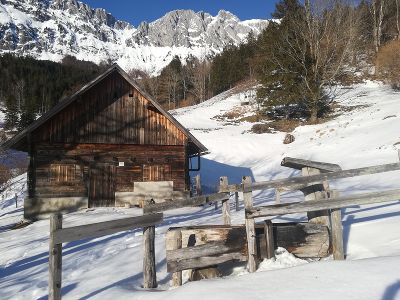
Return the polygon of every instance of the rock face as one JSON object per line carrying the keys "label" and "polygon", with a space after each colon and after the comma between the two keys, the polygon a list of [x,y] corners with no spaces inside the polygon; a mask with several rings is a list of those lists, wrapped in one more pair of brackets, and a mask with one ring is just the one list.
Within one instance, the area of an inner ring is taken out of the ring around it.
{"label": "rock face", "polygon": [[137,28],[126,22],[118,20],[105,10],[100,8],[94,9],[84,3],[74,0],[0,0],[0,53],[10,52],[20,55],[30,55],[39,59],[59,60],[66,55],[73,55],[79,59],[90,60],[97,63],[108,60],[116,61],[126,69],[136,68],[151,73],[157,73],[177,55],[183,60],[190,55],[202,58],[219,53],[226,45],[244,43],[250,32],[257,36],[268,24],[268,20],[257,20],[241,21],[234,15],[226,11],[221,10],[216,17],[204,12],[195,12],[191,10],[181,10],[171,11],[161,18],[151,23],[143,22]]}

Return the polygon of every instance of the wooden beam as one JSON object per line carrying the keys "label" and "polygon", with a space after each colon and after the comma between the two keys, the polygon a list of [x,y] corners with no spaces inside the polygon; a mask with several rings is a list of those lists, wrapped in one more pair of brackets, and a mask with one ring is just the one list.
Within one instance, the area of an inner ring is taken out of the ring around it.
{"label": "wooden beam", "polygon": [[206,195],[179,200],[167,201],[159,203],[152,204],[147,206],[143,208],[144,213],[152,213],[157,212],[186,207],[192,207],[201,205],[209,203],[212,203],[225,200],[229,198],[229,193],[217,193]]}
{"label": "wooden beam", "polygon": [[246,214],[247,218],[269,217],[271,216],[289,214],[328,209],[333,209],[342,208],[355,205],[371,204],[392,201],[400,200],[400,189],[397,190],[394,190],[382,192],[365,193],[351,196],[334,198],[329,199],[329,201],[324,200],[290,203],[286,204],[265,206],[246,209]]}
{"label": "wooden beam", "polygon": [[285,157],[281,162],[281,166],[289,167],[294,169],[301,170],[305,167],[313,168],[318,169],[322,172],[320,173],[333,172],[340,171],[342,170],[340,166],[336,164],[327,163],[314,161],[295,158],[287,157]]}
{"label": "wooden beam", "polygon": [[50,230],[49,253],[49,300],[61,300],[61,291],[62,269],[62,244],[56,242],[55,237],[56,232],[62,228],[62,214],[54,214],[50,216]]}
{"label": "wooden beam", "polygon": [[89,224],[65,228],[61,229],[57,229],[53,234],[54,243],[59,244],[78,240],[82,239],[93,238],[111,234],[131,229],[151,226],[162,222],[164,214],[160,213],[153,214],[114,220],[97,223],[93,224]]}
{"label": "wooden beam", "polygon": [[178,249],[174,250],[168,250],[166,254],[167,261],[178,261],[187,259],[198,258],[206,256],[215,256],[235,252],[240,252],[245,253],[243,246],[242,240],[241,239],[232,244],[226,244],[225,241],[215,241],[206,243],[206,244]]}
{"label": "wooden beam", "polygon": [[[255,272],[257,268],[257,249],[256,240],[255,223],[254,219],[248,217],[247,213],[245,213],[245,222],[247,239],[248,251],[248,269],[250,273]],[[248,191],[243,193],[244,203],[246,211],[253,209],[253,205],[252,192]],[[243,190],[244,190],[251,185],[252,180],[250,176],[244,176],[242,182],[243,186]]]}
{"label": "wooden beam", "polygon": [[[282,188],[286,190],[294,190],[303,188],[310,184],[314,184],[322,182],[325,180],[331,180],[351,177],[374,174],[392,171],[400,170],[400,163],[394,163],[390,164],[387,164],[346,170],[309,176],[299,177],[293,177],[285,179],[281,179],[270,181],[261,182],[253,183],[250,186],[246,187],[244,191],[269,189],[270,188]],[[227,191],[234,187],[232,186],[228,186]]]}
{"label": "wooden beam", "polygon": [[177,272],[183,270],[201,268],[215,265],[229,261],[236,260],[242,261],[246,261],[246,256],[240,253],[234,252],[232,253],[228,253],[217,256],[206,256],[188,259],[177,261],[172,261],[168,263],[168,272]]}

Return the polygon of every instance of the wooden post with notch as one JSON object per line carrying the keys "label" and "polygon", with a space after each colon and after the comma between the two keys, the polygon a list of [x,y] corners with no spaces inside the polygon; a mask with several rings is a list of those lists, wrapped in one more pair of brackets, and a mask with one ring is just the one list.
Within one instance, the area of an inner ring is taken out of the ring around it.
{"label": "wooden post with notch", "polygon": [[[322,200],[325,194],[324,189],[322,184],[313,184],[301,190],[305,196],[305,201]],[[308,219],[310,223],[322,224],[328,226],[329,224],[329,220],[328,213],[327,209],[322,211],[312,212],[307,212]],[[303,176],[309,176],[316,175],[321,173],[319,169],[308,167],[303,167],[301,171]]]}
{"label": "wooden post with notch", "polygon": [[[182,247],[182,234],[181,230],[177,229],[173,231],[172,235],[171,246],[171,250],[181,249]],[[179,272],[174,272],[172,275],[172,285],[173,287],[177,287],[182,285],[182,271],[177,271]]]}
{"label": "wooden post with notch", "polygon": [[[222,212],[224,225],[231,225],[231,220],[230,203],[229,196],[228,194],[228,199],[222,201]],[[219,191],[223,191],[228,185],[228,177],[224,176],[222,177],[220,177],[220,186]]]}
{"label": "wooden post with notch", "polygon": [[246,211],[253,208],[252,191],[247,191],[251,186],[252,181],[250,176],[244,176],[242,180],[243,192],[243,197],[245,209],[245,222],[247,239],[248,253],[248,271],[251,273],[256,271],[257,267],[257,248],[256,241],[255,224],[255,220],[252,218],[247,218],[247,214]]}
{"label": "wooden post with notch", "polygon": [[62,244],[56,244],[54,240],[56,230],[62,229],[62,214],[52,214],[50,217],[50,230],[49,253],[49,300],[57,300],[61,299],[61,291],[62,269]]}
{"label": "wooden post with notch", "polygon": [[156,272],[155,261],[155,226],[143,227],[144,248],[143,269],[144,282],[143,285],[144,288],[156,288],[157,286]]}
{"label": "wooden post with notch", "polygon": [[[343,232],[341,216],[341,210],[342,209],[339,208],[335,209],[331,209],[330,214],[331,226],[331,230],[332,246],[333,256],[335,260],[344,260],[344,255],[343,236]],[[339,197],[339,193],[336,189],[330,192],[330,197],[334,198],[338,198]]]}

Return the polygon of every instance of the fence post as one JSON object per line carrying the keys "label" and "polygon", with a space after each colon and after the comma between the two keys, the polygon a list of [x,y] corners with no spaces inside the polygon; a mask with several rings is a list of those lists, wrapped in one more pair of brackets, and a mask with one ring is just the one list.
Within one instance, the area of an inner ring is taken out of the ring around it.
{"label": "fence post", "polygon": [[235,195],[235,207],[236,211],[239,211],[240,210],[239,203],[239,194],[236,190]]}
{"label": "fence post", "polygon": [[62,214],[52,214],[50,217],[50,230],[49,253],[49,300],[57,300],[61,299],[61,289],[62,267],[62,244],[54,244],[54,236],[56,231],[62,228]]}
{"label": "fence post", "polygon": [[15,194],[15,206],[17,209],[18,206],[18,202],[17,204],[18,196],[16,192]]}
{"label": "fence post", "polygon": [[273,225],[271,220],[266,220],[264,226],[264,233],[266,242],[266,246],[267,258],[269,259],[275,256],[274,253],[275,247],[273,233]]}
{"label": "fence post", "polygon": [[252,181],[250,176],[244,176],[242,180],[243,190],[243,195],[245,210],[245,221],[247,238],[248,252],[248,269],[250,273],[255,272],[257,267],[257,261],[256,263],[257,255],[257,250],[255,228],[255,221],[251,218],[247,218],[247,214],[246,211],[253,208],[252,191],[247,189],[251,188]]}
{"label": "fence post", "polygon": [[[341,217],[341,209],[339,208],[337,209],[331,209],[330,213],[331,225],[332,244],[333,252],[333,256],[335,260],[344,260],[343,234],[342,222]],[[336,189],[330,192],[330,197],[335,198],[339,197],[339,193]]]}
{"label": "fence post", "polygon": [[144,247],[143,270],[144,281],[143,286],[145,288],[156,288],[157,286],[156,272],[155,263],[155,226],[149,226],[143,228]]}
{"label": "fence post", "polygon": [[[324,188],[322,182],[319,184],[313,184],[301,190],[305,196],[305,201],[320,200],[324,198]],[[311,212],[307,212],[308,219],[310,223],[322,224],[328,226],[329,224],[329,216],[328,218],[329,213],[326,209],[321,211]],[[302,171],[302,176],[310,176],[319,174],[322,172],[318,169],[309,167],[303,167],[301,171]]]}
{"label": "fence post", "polygon": [[[231,221],[230,202],[229,196],[228,194],[228,199],[222,201],[222,210],[224,225],[231,225]],[[223,191],[228,185],[228,177],[224,176],[222,177],[220,177],[220,184],[219,191]]]}
{"label": "fence post", "polygon": [[[171,247],[172,249],[171,250],[179,249],[182,248],[182,234],[181,230],[177,230],[179,229],[173,231],[172,243]],[[172,275],[172,286],[174,287],[181,286],[182,284],[182,271],[177,271],[179,272],[174,272]]]}

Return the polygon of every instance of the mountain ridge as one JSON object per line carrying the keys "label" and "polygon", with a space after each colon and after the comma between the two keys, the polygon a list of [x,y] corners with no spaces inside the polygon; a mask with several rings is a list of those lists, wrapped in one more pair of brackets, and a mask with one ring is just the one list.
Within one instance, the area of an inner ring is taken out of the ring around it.
{"label": "mountain ridge", "polygon": [[257,35],[267,26],[268,20],[254,20],[240,21],[238,17],[228,11],[222,10],[215,16],[203,11],[196,12],[192,10],[174,10],[167,13],[162,17],[152,22],[143,22],[136,28],[128,22],[119,20],[103,8],[93,8],[86,4],[75,0],[0,0],[0,53],[13,53],[19,55],[29,55],[35,58],[59,61],[66,55],[72,55],[79,59],[100,63],[102,61],[111,61],[119,63],[125,70],[138,69],[154,75],[158,73],[177,55],[182,61],[191,56],[203,59],[219,53],[228,45],[237,45],[245,41],[250,33]]}

